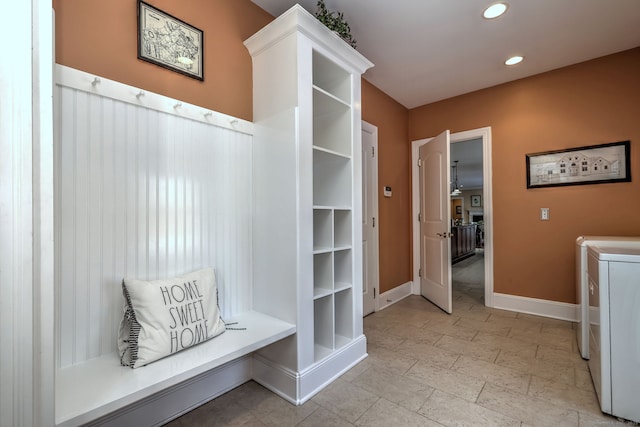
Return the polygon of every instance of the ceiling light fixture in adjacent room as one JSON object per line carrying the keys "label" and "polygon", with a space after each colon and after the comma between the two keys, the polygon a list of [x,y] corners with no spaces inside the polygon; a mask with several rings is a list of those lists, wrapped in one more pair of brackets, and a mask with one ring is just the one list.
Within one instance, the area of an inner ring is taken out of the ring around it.
{"label": "ceiling light fixture in adjacent room", "polygon": [[511,57],[505,61],[505,65],[512,66],[510,65],[515,65],[523,61],[524,57],[520,56],[515,56]]}
{"label": "ceiling light fixture in adjacent room", "polygon": [[451,189],[450,195],[452,196],[456,196],[461,194],[461,189],[462,185],[458,185],[458,179],[457,172],[458,164],[458,160],[455,160],[454,163],[455,164],[451,166],[452,172],[452,176],[453,180],[451,183]]}
{"label": "ceiling light fixture in adjacent room", "polygon": [[504,2],[498,2],[492,4],[483,11],[483,17],[487,19],[493,19],[498,17],[504,14],[508,8],[508,4]]}

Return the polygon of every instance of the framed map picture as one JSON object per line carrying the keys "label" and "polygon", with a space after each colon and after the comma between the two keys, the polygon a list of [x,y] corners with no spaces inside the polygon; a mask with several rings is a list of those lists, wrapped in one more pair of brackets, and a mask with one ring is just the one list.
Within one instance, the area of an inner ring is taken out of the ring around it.
{"label": "framed map picture", "polygon": [[138,0],[138,58],[202,81],[204,77],[203,70],[203,31],[196,28],[142,1]]}
{"label": "framed map picture", "polygon": [[530,154],[526,154],[527,188],[589,184],[619,182],[631,182],[630,155],[630,140],[611,143]]}

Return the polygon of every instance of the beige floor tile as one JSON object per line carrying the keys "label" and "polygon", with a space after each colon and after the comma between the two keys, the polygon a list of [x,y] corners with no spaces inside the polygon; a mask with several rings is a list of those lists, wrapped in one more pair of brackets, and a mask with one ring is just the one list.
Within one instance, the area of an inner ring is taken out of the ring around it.
{"label": "beige floor tile", "polygon": [[490,314],[488,311],[482,309],[482,306],[473,305],[467,310],[456,310],[454,313],[462,318],[480,322],[485,322],[489,318]]}
{"label": "beige floor tile", "polygon": [[550,347],[555,348],[569,352],[573,351],[572,343],[576,339],[572,336],[564,336],[539,332],[530,331],[525,331],[517,329],[512,329],[507,337],[520,340],[524,342],[528,342],[543,345]]}
{"label": "beige floor tile", "polygon": [[365,414],[360,417],[355,424],[359,426],[374,427],[441,427],[441,425],[415,412],[407,410],[384,399],[379,399]]}
{"label": "beige floor tile", "polygon": [[[493,362],[496,358],[499,352],[498,349],[483,343],[477,343],[473,341],[468,341],[444,335],[437,343],[433,344],[438,347],[452,352],[469,356],[478,359]],[[480,334],[480,331],[476,336]]]}
{"label": "beige floor tile", "polygon": [[474,337],[473,341],[476,346],[495,349],[498,349],[526,356],[535,357],[538,346],[537,344],[514,338],[499,336],[484,332],[480,332]]}
{"label": "beige floor tile", "polygon": [[588,391],[580,389],[572,385],[545,379],[536,376],[532,376],[528,394],[533,397],[545,400],[553,403],[560,404],[568,408],[587,413],[600,414],[600,409],[595,392],[595,390]]}
{"label": "beige floor tile", "polygon": [[315,411],[296,426],[297,427],[348,427],[355,425],[344,420],[335,414],[325,408],[319,407]]}
{"label": "beige floor tile", "polygon": [[531,378],[529,374],[523,373],[519,371],[492,363],[472,358],[465,356],[461,356],[455,363],[451,369],[456,372],[474,377],[479,379],[523,394],[527,393],[529,383]]}
{"label": "beige floor tile", "polygon": [[547,324],[543,323],[542,326],[541,332],[551,334],[569,337],[576,339],[576,331],[574,327],[575,323],[566,322],[566,324],[562,325]]}
{"label": "beige floor tile", "polygon": [[[373,345],[368,345],[368,357],[363,361],[368,363],[371,366],[377,366],[398,374],[404,374],[417,362],[418,358],[412,355],[391,350],[386,348]],[[411,340],[404,340],[397,348],[401,348],[405,343]]]}
{"label": "beige floor tile", "polygon": [[349,422],[354,422],[379,399],[376,395],[339,378],[332,383],[312,398],[312,401],[337,415],[341,418]]}
{"label": "beige floor tile", "polygon": [[[252,412],[250,408],[253,403],[263,402],[266,400],[271,400],[275,397],[282,400],[254,382],[249,382],[207,403],[184,415],[173,422],[169,426],[193,427],[216,426],[254,426],[259,427],[270,425],[262,421],[259,415]],[[251,403],[245,400],[238,399],[239,396],[248,396]]]}
{"label": "beige floor tile", "polygon": [[428,322],[425,327],[432,330],[434,326],[444,326],[453,325],[459,321],[461,317],[456,314],[447,314],[443,312],[438,313],[431,313]]}
{"label": "beige floor tile", "polygon": [[363,327],[365,334],[369,331],[377,330],[380,331],[384,331],[389,328],[389,321],[383,317],[374,315],[370,315],[363,318]]}
{"label": "beige floor tile", "polygon": [[487,322],[503,323],[508,325],[509,322],[517,319],[517,312],[510,311],[497,309],[490,309],[492,310],[491,314],[487,320]]}
{"label": "beige floor tile", "polygon": [[513,311],[499,309],[483,306],[485,305],[477,305],[473,307],[472,306],[472,310],[478,310],[485,311],[489,313],[491,318],[492,317],[509,318],[513,319],[517,317],[518,313]]}
{"label": "beige floor tile", "polygon": [[400,310],[409,309],[413,309],[423,311],[441,312],[441,310],[437,307],[421,296],[417,295],[412,295],[406,298],[405,298],[393,305],[393,306],[398,308]]}
{"label": "beige floor tile", "polygon": [[594,386],[590,372],[580,369],[575,369],[575,384],[577,388],[589,391],[593,390]]}
{"label": "beige floor tile", "polygon": [[395,374],[380,368],[371,368],[352,381],[353,384],[391,402],[413,411],[417,411],[424,403],[434,390],[433,388],[423,383],[405,376]]}
{"label": "beige floor tile", "polygon": [[511,318],[500,316],[495,316],[491,315],[487,320],[487,322],[492,323],[508,326],[514,329],[530,330],[541,331],[542,327],[542,323],[534,320],[518,318],[519,317]]}
{"label": "beige floor tile", "polygon": [[456,314],[460,311],[469,311],[473,305],[479,304],[475,297],[470,297],[469,294],[465,294],[453,302],[453,310]]}
{"label": "beige floor tile", "polygon": [[498,325],[484,321],[480,322],[472,319],[462,317],[459,321],[455,323],[455,326],[459,326],[480,331],[494,335],[503,336],[507,336],[511,328],[508,326]]}
{"label": "beige floor tile", "polygon": [[411,296],[364,318],[368,357],[352,368],[303,405],[296,407],[256,383],[251,381],[169,423],[168,427],[215,426],[326,426],[347,427],[351,425],[392,426],[492,425],[553,426],[623,426],[614,418],[600,413],[586,362],[577,352],[574,323],[484,307],[481,281],[477,283],[454,283],[453,315],[447,314],[420,296]]}
{"label": "beige floor tile", "polygon": [[459,291],[452,292],[452,298],[454,305],[454,309],[462,309],[463,307],[470,310],[471,306],[479,304],[481,296],[480,293],[474,290],[470,290],[462,284],[458,284]]}
{"label": "beige floor tile", "polygon": [[[464,327],[460,326],[456,326],[453,324],[448,324],[440,322],[431,322],[425,327],[430,330],[438,333],[442,335],[445,335],[468,341],[471,341],[477,333],[477,330]],[[458,320],[456,318],[456,323]]]}
{"label": "beige floor tile", "polygon": [[433,330],[423,326],[419,327],[397,323],[393,323],[391,327],[386,330],[385,333],[391,334],[399,337],[428,342],[433,343],[437,341],[442,335],[442,334]]}
{"label": "beige floor tile", "polygon": [[602,413],[600,414],[590,414],[581,412],[579,415],[579,427],[617,427],[632,426],[636,426],[639,424],[626,420],[622,420],[607,414]]}
{"label": "beige floor tile", "polygon": [[407,308],[400,308],[393,306],[381,311],[384,312],[388,310],[384,317],[389,321],[400,324],[409,325],[420,327],[426,323],[435,313],[430,310]]}
{"label": "beige floor tile", "polygon": [[243,406],[250,409],[258,406],[263,402],[267,400],[273,399],[278,396],[261,385],[253,381],[249,381],[210,402],[211,404],[219,406],[224,406],[231,402],[238,402]]}
{"label": "beige floor tile", "polygon": [[577,350],[567,351],[541,344],[540,344],[536,353],[536,358],[561,364],[569,362],[577,369],[588,370],[588,362],[582,358]]}
{"label": "beige floor tile", "polygon": [[345,381],[350,382],[361,374],[368,369],[375,365],[371,361],[371,357],[370,355],[364,359],[341,375],[340,378]]}
{"label": "beige floor tile", "polygon": [[477,397],[482,389],[484,381],[470,376],[458,373],[454,371],[429,364],[423,361],[418,361],[405,375],[408,377],[424,383],[434,388],[457,396],[473,402]]}
{"label": "beige floor tile", "polygon": [[577,411],[558,406],[543,400],[534,398],[521,393],[516,393],[511,390],[491,384],[486,384],[477,400],[477,404],[503,414],[522,421],[529,426],[544,427],[574,427],[578,426],[578,415]]}
{"label": "beige floor tile", "polygon": [[523,313],[518,313],[517,318],[519,319],[528,320],[534,322],[538,322],[548,326],[564,327],[571,328],[573,323],[568,321],[546,317],[529,314]]}
{"label": "beige floor tile", "polygon": [[458,427],[469,426],[479,427],[482,426],[494,427],[503,426],[520,426],[520,421],[479,405],[449,394],[436,390],[419,411],[419,413],[446,426]]}
{"label": "beige floor tile", "polygon": [[408,339],[396,348],[395,354],[407,356],[420,360],[433,365],[445,368],[449,368],[453,365],[460,355],[456,353],[440,348],[426,342]]}
{"label": "beige floor tile", "polygon": [[542,378],[563,382],[572,385],[576,383],[576,370],[571,362],[564,362],[560,363],[556,362],[539,359],[529,355],[513,353],[506,351],[501,351],[495,363],[498,365],[507,367],[516,370],[520,372],[538,376]]}
{"label": "beige floor tile", "polygon": [[313,402],[306,402],[304,405],[296,406],[273,394],[273,398],[264,400],[254,407],[250,409],[251,414],[263,424],[266,426],[278,427],[285,426],[294,426],[308,417],[311,413],[317,409],[317,404]]}
{"label": "beige floor tile", "polygon": [[389,334],[385,332],[376,330],[373,330],[366,333],[367,342],[373,345],[390,349],[393,349],[403,342],[404,338]]}

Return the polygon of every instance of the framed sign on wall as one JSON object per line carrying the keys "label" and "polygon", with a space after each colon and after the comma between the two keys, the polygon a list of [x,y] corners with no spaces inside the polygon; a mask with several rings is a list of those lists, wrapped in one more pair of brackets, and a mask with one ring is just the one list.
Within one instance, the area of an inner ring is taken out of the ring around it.
{"label": "framed sign on wall", "polygon": [[203,31],[190,25],[183,21],[140,0],[138,0],[138,58],[202,81],[204,77],[203,68]]}
{"label": "framed sign on wall", "polygon": [[631,182],[630,157],[630,141],[617,142],[530,154],[526,154],[527,188],[590,184],[620,182]]}

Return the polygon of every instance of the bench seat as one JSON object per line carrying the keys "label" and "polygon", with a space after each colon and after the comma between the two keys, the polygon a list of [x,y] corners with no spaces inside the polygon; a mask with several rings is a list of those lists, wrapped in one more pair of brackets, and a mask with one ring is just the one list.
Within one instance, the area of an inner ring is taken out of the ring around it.
{"label": "bench seat", "polygon": [[229,330],[213,339],[136,369],[120,366],[118,353],[114,353],[92,359],[57,371],[56,382],[56,426],[72,426],[81,425],[118,410],[138,401],[233,360],[246,355],[295,333],[297,329],[294,325],[255,311],[248,311],[232,318],[224,320],[228,323],[238,322],[237,327],[243,327],[247,330]]}

